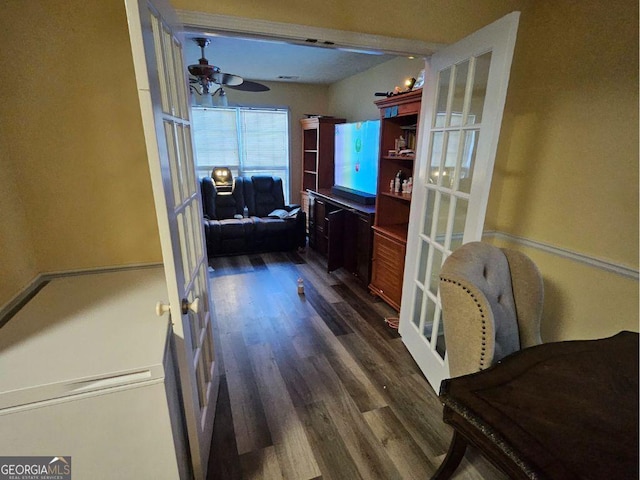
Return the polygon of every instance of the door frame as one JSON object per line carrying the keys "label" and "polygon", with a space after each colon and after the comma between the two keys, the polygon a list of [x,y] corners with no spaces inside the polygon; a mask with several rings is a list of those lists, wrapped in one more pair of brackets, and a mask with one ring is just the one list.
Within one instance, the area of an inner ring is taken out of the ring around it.
{"label": "door frame", "polygon": [[393,37],[289,23],[201,12],[186,10],[175,10],[178,18],[187,33],[217,33],[223,35],[267,40],[282,41],[312,47],[318,47],[336,49],[341,48],[364,52],[377,52],[400,56],[415,56],[428,57],[445,46],[447,44]]}

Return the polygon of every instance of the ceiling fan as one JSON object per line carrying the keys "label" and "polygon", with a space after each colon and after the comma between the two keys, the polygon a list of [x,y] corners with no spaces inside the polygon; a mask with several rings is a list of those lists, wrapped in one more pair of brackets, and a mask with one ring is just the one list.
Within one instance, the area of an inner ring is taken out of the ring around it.
{"label": "ceiling fan", "polygon": [[[205,47],[210,44],[209,38],[194,38],[193,41],[201,48],[201,57],[198,64],[193,64],[188,66],[188,71],[194,77],[190,78],[191,88],[201,95],[210,95],[215,96],[217,92],[222,99],[223,97],[226,104],[226,94],[223,87],[228,87],[233,89],[252,92],[262,92],[270,90],[267,86],[257,82],[246,80],[237,75],[222,72],[220,68],[214,65],[210,65],[204,54]],[[196,88],[194,84],[198,84],[199,88]]]}

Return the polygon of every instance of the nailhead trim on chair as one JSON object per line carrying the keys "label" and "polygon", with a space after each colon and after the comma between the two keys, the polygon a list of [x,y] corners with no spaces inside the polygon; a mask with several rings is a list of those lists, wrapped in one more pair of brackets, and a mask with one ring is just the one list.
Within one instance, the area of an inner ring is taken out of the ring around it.
{"label": "nailhead trim on chair", "polygon": [[480,368],[481,370],[485,368],[486,354],[486,321],[484,313],[481,305],[469,288],[463,285],[459,282],[442,277],[440,277],[440,280],[449,283],[451,283],[460,287],[469,294],[478,308],[482,321],[481,327],[482,329],[482,345],[480,359]]}

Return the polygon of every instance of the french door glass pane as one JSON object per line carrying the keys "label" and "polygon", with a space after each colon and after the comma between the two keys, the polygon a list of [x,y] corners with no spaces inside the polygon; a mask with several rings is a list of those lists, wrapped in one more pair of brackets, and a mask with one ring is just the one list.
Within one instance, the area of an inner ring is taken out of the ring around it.
{"label": "french door glass pane", "polygon": [[198,260],[197,251],[195,244],[196,237],[195,230],[201,229],[198,223],[195,219],[199,219],[198,212],[193,212],[194,203],[189,203],[186,207],[185,213],[187,233],[189,241],[188,247],[189,253],[189,266],[190,276],[195,271]]}
{"label": "french door glass pane", "polygon": [[176,77],[173,75],[176,71],[176,67],[174,63],[173,48],[172,49],[173,39],[172,32],[163,25],[162,31],[163,43],[162,47],[164,51],[165,67],[166,69],[164,74],[167,79],[167,83],[169,87],[169,93],[170,111],[166,112],[173,116],[180,117],[180,113],[178,89],[184,87],[176,82]]}
{"label": "french door glass pane", "polygon": [[455,168],[458,161],[460,145],[460,135],[461,131],[450,131],[447,135],[447,148],[444,168],[442,170],[442,180],[441,185],[447,188],[451,188],[454,183],[454,178]]}
{"label": "french door glass pane", "polygon": [[450,126],[462,126],[462,118],[464,107],[465,95],[467,82],[467,78],[469,73],[469,60],[466,61],[456,66],[455,71],[454,88],[451,109],[451,113]]}
{"label": "french door glass pane", "polygon": [[432,226],[433,222],[433,216],[435,204],[436,191],[427,188],[426,197],[425,214],[425,218],[423,226],[423,234],[429,236],[431,235]]}
{"label": "french door glass pane", "polygon": [[422,314],[423,290],[418,286],[416,286],[415,290],[414,305],[413,316],[412,320],[415,326],[419,327]]}
{"label": "french door glass pane", "polygon": [[189,275],[188,254],[186,224],[183,213],[178,213],[176,216],[176,220],[178,228],[180,247],[180,251],[183,270],[184,285],[182,285],[182,289],[186,290],[189,280]]}
{"label": "french door glass pane", "polygon": [[430,340],[433,332],[433,325],[436,306],[434,302],[431,298],[427,296],[426,302],[426,306],[425,319],[422,331],[422,335],[427,339]]}
{"label": "french door glass pane", "polygon": [[152,14],[151,17],[151,22],[154,40],[155,55],[157,63],[157,73],[159,78],[161,99],[162,109],[164,113],[170,113],[168,87],[167,75],[162,50],[162,43],[160,19]]}
{"label": "french door glass pane", "polygon": [[470,111],[467,120],[467,125],[477,124],[481,123],[488,80],[489,68],[492,56],[492,52],[490,51],[476,58],[474,80],[470,104]]}
{"label": "french door glass pane", "polygon": [[436,297],[439,285],[439,273],[442,265],[443,259],[443,254],[439,249],[435,248],[433,250],[433,257],[431,267],[429,283],[429,291]]}
{"label": "french door glass pane", "polygon": [[180,179],[182,190],[182,202],[187,201],[190,195],[190,184],[188,171],[191,170],[191,165],[189,165],[186,157],[186,151],[185,142],[189,139],[185,139],[183,129],[181,125],[177,124],[176,127],[176,133],[178,153],[178,159],[180,174]]}
{"label": "french door glass pane", "polygon": [[451,239],[450,250],[453,250],[462,245],[463,237],[467,214],[468,206],[468,202],[466,199],[456,198],[456,202],[452,235]]}
{"label": "french door glass pane", "polygon": [[442,314],[440,309],[439,310],[438,315],[439,319],[438,328],[438,334],[436,344],[436,351],[442,360],[444,359],[446,351],[446,346],[444,333],[444,329],[442,321]]}
{"label": "french door glass pane", "polygon": [[442,161],[442,156],[444,136],[444,132],[432,132],[431,153],[431,158],[429,168],[428,183],[438,185],[441,172],[440,166]]}
{"label": "french door glass pane", "polygon": [[436,127],[444,127],[446,120],[447,106],[449,91],[449,86],[451,73],[451,69],[450,67],[444,70],[439,73],[438,89],[435,116],[433,120],[433,125]]}
{"label": "french door glass pane", "polygon": [[466,193],[470,193],[476,159],[478,140],[479,142],[479,130],[468,130],[464,132],[464,150],[460,167],[458,183],[458,190]]}
{"label": "french door glass pane", "polygon": [[420,260],[419,258],[417,281],[423,284],[426,284],[426,269],[428,261],[428,256],[430,248],[429,243],[421,239]]}
{"label": "french door glass pane", "polygon": [[164,125],[167,151],[171,175],[174,207],[180,205],[182,202],[182,188],[180,180],[180,175],[177,148],[175,143],[175,139],[173,125],[170,121],[165,120]]}
{"label": "french door glass pane", "polygon": [[440,244],[444,244],[444,236],[446,232],[449,212],[450,202],[450,196],[439,192],[437,196],[439,197],[439,201],[436,226],[433,239]]}

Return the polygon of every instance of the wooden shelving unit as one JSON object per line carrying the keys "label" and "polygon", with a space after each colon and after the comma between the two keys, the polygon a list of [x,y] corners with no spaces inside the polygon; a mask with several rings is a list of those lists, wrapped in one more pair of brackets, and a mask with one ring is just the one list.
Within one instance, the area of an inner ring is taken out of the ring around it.
{"label": "wooden shelving unit", "polygon": [[390,183],[400,170],[405,178],[414,177],[415,155],[390,154],[389,152],[396,149],[396,140],[402,135],[406,141],[408,149],[416,150],[416,139],[421,103],[422,89],[383,99],[375,102],[379,109],[381,121],[381,148],[380,153],[373,242],[372,277],[369,288],[372,293],[379,296],[395,309],[400,309],[409,217],[412,195],[405,193],[397,193],[390,189]]}
{"label": "wooden shelving unit", "polygon": [[301,207],[307,214],[307,220],[309,216],[309,206],[307,190],[317,191],[321,189],[327,189],[332,187],[334,183],[334,134],[336,124],[345,123],[346,119],[327,117],[313,117],[300,120],[303,133],[302,144],[302,170],[301,193]]}

